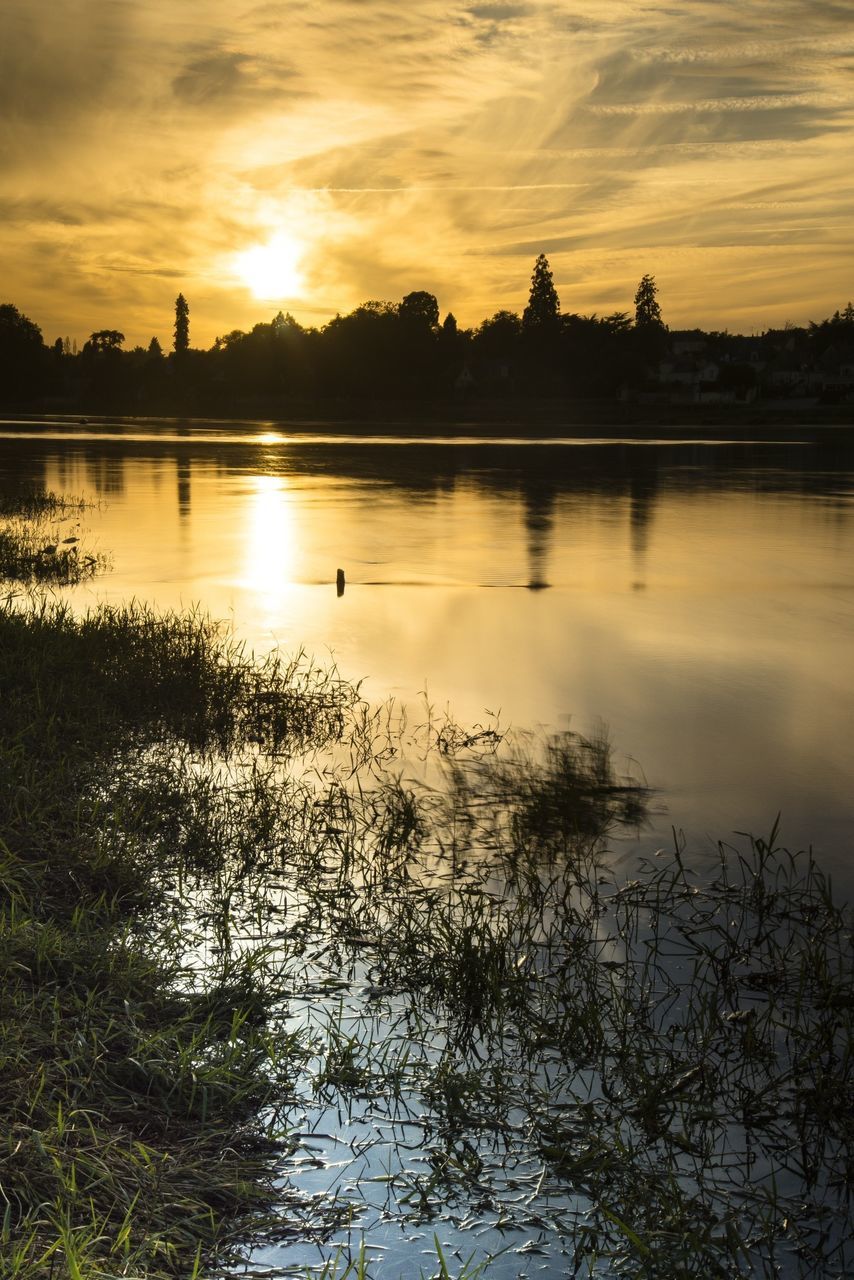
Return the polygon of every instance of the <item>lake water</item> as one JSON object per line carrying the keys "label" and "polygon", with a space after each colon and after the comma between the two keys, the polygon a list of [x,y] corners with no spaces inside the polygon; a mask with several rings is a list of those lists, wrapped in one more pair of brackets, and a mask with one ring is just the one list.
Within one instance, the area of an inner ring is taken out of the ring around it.
{"label": "lake water", "polygon": [[[111,556],[110,572],[75,593],[80,601],[140,599],[167,607],[199,606],[227,622],[259,653],[277,645],[334,662],[374,700],[392,695],[421,713],[424,699],[464,721],[593,730],[604,722],[619,759],[631,758],[657,793],[656,814],[640,845],[671,844],[673,826],[701,851],[738,830],[766,834],[781,810],[781,840],[790,846],[810,844],[848,893],[854,885],[850,851],[854,798],[854,448],[845,429],[784,440],[595,440],[533,441],[290,435],[276,428],[138,421],[129,423],[4,423],[0,429],[0,480],[32,481],[99,501],[84,517],[90,542]],[[338,568],[347,576],[343,596],[335,591]]]}
{"label": "lake water", "polygon": [[[0,423],[0,486],[35,483],[94,502],[79,518],[86,544],[110,557],[109,571],[70,593],[78,606],[133,598],[171,609],[198,606],[224,621],[260,655],[275,646],[332,661],[376,703],[393,697],[414,722],[447,709],[462,723],[598,732],[605,723],[619,764],[655,788],[651,817],[641,832],[615,831],[610,844],[625,860],[673,843],[675,827],[699,860],[737,831],[766,835],[781,810],[781,841],[792,847],[811,844],[846,896],[854,892],[851,834],[854,817],[854,446],[843,431],[803,434],[783,440],[475,440],[292,435],[271,426],[137,422]],[[294,1099],[288,1181],[312,1204],[306,1229],[286,1245],[257,1251],[252,1267],[284,1266],[291,1275],[338,1276],[366,1238],[372,1276],[390,1279],[435,1271],[434,1230],[455,1265],[501,1252],[487,1273],[498,1280],[556,1280],[571,1270],[578,1205],[531,1136],[531,1118],[559,1120],[570,1096],[555,1090],[547,1063],[503,1064],[519,1095],[501,1137],[483,1122],[456,1154],[478,1161],[473,1196],[436,1181],[436,1082],[452,1061],[455,1082],[482,1076],[492,1061],[473,1044],[448,1053],[448,1030],[425,1013],[419,1037],[410,1031],[415,997],[376,987],[359,954],[342,961],[324,932],[300,943],[286,1015],[329,1047],[343,1037],[381,1082],[387,1062],[399,1063],[399,1090],[324,1091],[306,1071]],[[282,902],[271,918],[291,928],[296,898],[285,866]],[[310,1220],[343,1209],[330,1241]]]}

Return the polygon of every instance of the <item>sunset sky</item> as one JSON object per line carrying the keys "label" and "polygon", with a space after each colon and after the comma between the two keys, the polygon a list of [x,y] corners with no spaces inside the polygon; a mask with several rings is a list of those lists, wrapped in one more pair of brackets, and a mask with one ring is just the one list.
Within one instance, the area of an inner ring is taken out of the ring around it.
{"label": "sunset sky", "polygon": [[319,324],[369,298],[397,301],[409,290],[427,289],[466,326],[502,308],[523,309],[535,255],[548,253],[564,312],[629,310],[639,276],[654,273],[666,323],[742,331],[823,318],[854,295],[854,17],[851,0],[607,0],[520,0],[503,3],[440,3],[434,0],[302,0],[256,4],[234,0],[3,0],[0,22],[0,249],[2,295],[41,325],[47,342],[67,334],[81,341],[95,328],[121,328],[131,345],[156,335],[169,346],[177,291],[189,298],[193,346],[288,309],[304,324]]}

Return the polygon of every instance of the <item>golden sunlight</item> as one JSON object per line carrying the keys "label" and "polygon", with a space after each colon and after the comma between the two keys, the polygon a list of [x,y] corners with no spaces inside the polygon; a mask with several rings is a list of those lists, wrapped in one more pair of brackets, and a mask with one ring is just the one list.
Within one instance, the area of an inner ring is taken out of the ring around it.
{"label": "golden sunlight", "polygon": [[246,558],[242,583],[263,598],[271,601],[293,580],[297,557],[296,530],[292,505],[286,482],[281,478],[270,475],[258,475],[251,478],[246,535]]}
{"label": "golden sunlight", "polygon": [[265,244],[258,245],[238,255],[235,261],[236,272],[258,300],[278,300],[295,296],[301,291],[302,279],[299,264],[303,249],[302,245],[288,233],[280,232]]}

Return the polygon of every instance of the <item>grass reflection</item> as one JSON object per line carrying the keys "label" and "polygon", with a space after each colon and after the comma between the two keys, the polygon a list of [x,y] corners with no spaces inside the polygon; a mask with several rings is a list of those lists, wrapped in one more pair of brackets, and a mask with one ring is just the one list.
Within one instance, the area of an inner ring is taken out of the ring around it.
{"label": "grass reflection", "polygon": [[[717,864],[700,872],[680,846],[622,872],[607,852],[609,834],[644,820],[647,788],[617,770],[608,743],[571,734],[507,738],[495,726],[403,725],[333,673],[274,657],[258,665],[205,618],[108,607],[77,619],[66,605],[9,600],[0,610],[0,893],[0,945],[7,979],[2,1014],[1,1258],[13,1280],[115,1274],[149,1280],[235,1273],[263,1248],[273,1273],[293,1275],[307,1240],[322,1250],[316,1274],[414,1275],[372,1253],[372,1234],[391,1223],[428,1245],[435,1274],[517,1271],[529,1254],[568,1274],[599,1276],[840,1276],[851,1266],[852,925],[813,858],[779,849],[776,834],[720,850]],[[258,496],[280,512],[283,489],[269,484]]]}

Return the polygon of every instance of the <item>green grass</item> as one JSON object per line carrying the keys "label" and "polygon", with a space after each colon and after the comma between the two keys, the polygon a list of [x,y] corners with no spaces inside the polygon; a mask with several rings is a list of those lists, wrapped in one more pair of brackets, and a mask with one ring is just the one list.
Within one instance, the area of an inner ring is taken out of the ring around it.
{"label": "green grass", "polygon": [[66,604],[7,602],[0,610],[0,951],[5,979],[0,1029],[0,1222],[4,1276],[109,1275],[186,1276],[195,1264],[227,1258],[239,1239],[286,1230],[274,1181],[282,1141],[271,1118],[301,1055],[293,1037],[267,1025],[267,1013],[279,994],[269,986],[277,970],[258,953],[238,956],[225,943],[201,966],[186,965],[188,938],[171,923],[169,884],[195,862],[220,866],[223,855],[208,846],[203,859],[193,836],[164,856],[163,844],[185,821],[196,820],[196,835],[209,841],[200,793],[167,791],[164,753],[262,744],[277,751],[285,741],[334,737],[347,694],[337,682],[272,662],[258,669],[201,619],[156,618],[144,609],[102,610],[76,620]]}

